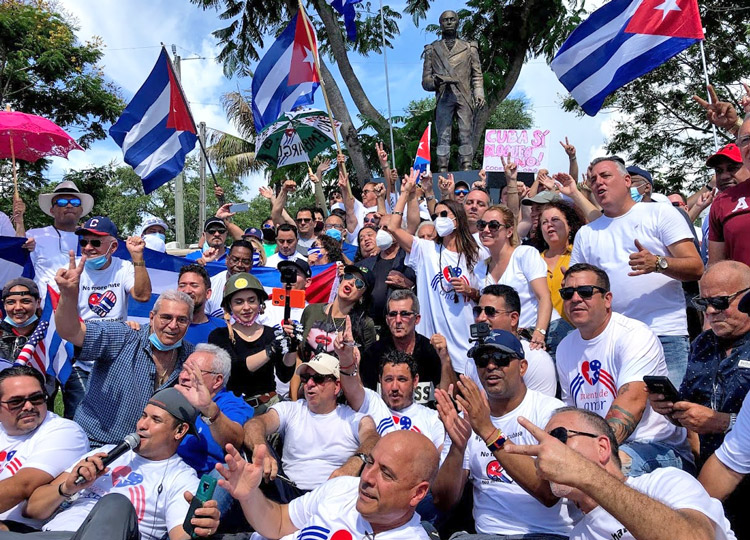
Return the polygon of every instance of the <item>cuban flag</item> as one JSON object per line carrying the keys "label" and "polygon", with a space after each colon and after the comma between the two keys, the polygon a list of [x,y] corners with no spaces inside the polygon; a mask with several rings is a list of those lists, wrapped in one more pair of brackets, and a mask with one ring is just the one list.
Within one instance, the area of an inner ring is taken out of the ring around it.
{"label": "cuban flag", "polygon": [[197,139],[196,127],[166,50],[163,46],[160,55],[153,69],[143,85],[135,95],[118,120],[109,130],[110,135],[122,149],[124,154],[124,161],[132,167],[142,180],[145,193],[148,194],[175,177],[183,170],[186,156],[195,146]]}
{"label": "cuban flag", "polygon": [[34,273],[29,251],[22,249],[22,245],[26,242],[26,238],[0,236],[0,289],[7,282],[18,277],[23,277],[34,278]]}
{"label": "cuban flag", "polygon": [[606,97],[617,89],[654,69],[696,42],[704,38],[698,7],[697,0],[612,0],[596,11],[569,36],[550,65],[557,77],[587,114],[593,116],[599,111]]}
{"label": "cuban flag", "polygon": [[315,92],[319,85],[319,79],[315,64],[317,53],[317,44],[314,29],[303,12],[298,12],[292,19],[259,63],[252,78],[252,103],[253,115],[256,132],[260,133],[266,126],[277,120],[279,116],[300,106],[308,106],[313,104]]}
{"label": "cuban flag", "polygon": [[418,146],[413,166],[413,170],[419,170],[422,174],[426,171],[430,164],[430,139],[431,123],[429,123],[422,136]]}
{"label": "cuban flag", "polygon": [[329,0],[329,2],[336,11],[344,17],[344,21],[347,34],[347,39],[351,41],[356,41],[357,35],[357,30],[355,21],[356,17],[354,5],[361,2],[361,0]]}

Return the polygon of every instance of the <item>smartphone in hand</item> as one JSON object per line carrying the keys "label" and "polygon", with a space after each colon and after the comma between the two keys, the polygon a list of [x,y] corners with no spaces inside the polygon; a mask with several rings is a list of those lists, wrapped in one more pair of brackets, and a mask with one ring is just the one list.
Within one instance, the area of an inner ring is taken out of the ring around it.
{"label": "smartphone in hand", "polygon": [[665,395],[665,401],[676,402],[681,400],[679,393],[667,376],[647,376],[642,377],[650,393],[660,394]]}

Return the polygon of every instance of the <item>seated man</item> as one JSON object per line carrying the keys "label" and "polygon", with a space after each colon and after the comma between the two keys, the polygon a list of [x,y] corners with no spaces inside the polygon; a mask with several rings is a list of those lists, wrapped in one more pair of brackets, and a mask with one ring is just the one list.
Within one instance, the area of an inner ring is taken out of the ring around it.
{"label": "seated man", "polygon": [[36,488],[50,482],[75,460],[90,449],[86,435],[76,423],[59,417],[47,408],[47,395],[44,389],[44,378],[37,370],[27,366],[14,366],[0,372],[0,521],[12,530],[23,530],[25,526],[38,528],[42,522],[25,516],[26,501]]}
{"label": "seated man", "polygon": [[[79,461],[46,485],[39,487],[30,498],[25,511],[29,516],[47,521],[42,528],[50,533],[31,533],[31,538],[99,538],[103,539],[118,538],[160,540],[168,534],[170,540],[186,540],[191,537],[183,528],[183,523],[198,482],[195,472],[175,453],[188,431],[194,431],[194,424],[198,411],[173,387],[156,392],[149,400],[136,427],[140,442],[136,449],[127,451],[106,468],[101,461],[114,446],[109,445],[88,453]],[[218,524],[218,512],[215,501],[209,501],[197,510],[192,521],[198,536],[209,536],[216,532]],[[0,533],[0,539],[26,538],[12,533]],[[65,535],[58,532],[78,530]]]}
{"label": "seated man", "polygon": [[601,268],[587,264],[577,264],[570,267],[565,274],[560,292],[565,313],[576,329],[561,341],[557,350],[557,367],[564,403],[591,411],[605,418],[613,429],[620,447],[623,472],[629,476],[638,476],[658,467],[672,466],[694,471],[693,459],[688,446],[686,429],[676,426],[654,411],[648,401],[643,376],[648,375],[668,376],[668,372],[662,347],[656,335],[644,323],[613,312],[609,278]]}
{"label": "seated man", "polygon": [[224,316],[224,311],[221,305],[223,297],[224,288],[227,281],[230,276],[243,272],[250,272],[253,264],[253,255],[254,249],[251,243],[245,240],[236,240],[230,247],[225,262],[228,271],[218,273],[211,277],[210,283],[211,283],[210,289],[216,292],[205,301],[205,310],[206,314],[212,317],[220,318]]}
{"label": "seated man", "polygon": [[720,503],[714,499],[687,473],[671,467],[659,469],[635,478],[626,476],[621,472],[616,437],[609,423],[593,412],[572,407],[567,407],[556,411],[543,430],[524,418],[518,421],[538,440],[539,444],[507,446],[506,453],[537,456],[536,467],[540,478],[549,482],[554,492],[574,502],[586,516],[571,530],[570,538],[575,540],[611,538],[621,540],[689,539],[700,540],[731,540],[735,538],[723,513]]}
{"label": "seated man", "polygon": [[[310,490],[320,485],[332,476],[358,475],[364,461],[364,454],[370,451],[379,438],[372,418],[358,413],[346,405],[337,405],[337,397],[341,389],[338,360],[329,354],[321,353],[308,362],[301,364],[296,371],[302,381],[305,399],[291,402],[280,402],[275,404],[265,413],[250,420],[244,427],[244,444],[257,456],[259,447],[267,447],[266,437],[279,431],[283,439],[283,470],[300,490]],[[276,460],[265,452],[264,475],[269,481],[275,479],[278,466]]]}
{"label": "seated man", "polygon": [[[178,290],[185,293],[193,299],[194,306],[190,325],[185,335],[185,339],[189,342],[195,344],[207,342],[209,334],[216,328],[226,327],[226,320],[206,314],[205,304],[214,294],[209,276],[204,267],[198,264],[189,264],[181,267],[178,279]],[[223,290],[216,292],[217,296],[222,296]]]}
{"label": "seated man", "polygon": [[429,538],[420,524],[419,515],[414,511],[428,491],[438,466],[438,453],[427,438],[415,432],[401,431],[384,436],[366,457],[360,478],[342,477],[325,482],[312,492],[304,495],[287,505],[280,505],[265,498],[259,488],[265,472],[263,464],[267,449],[261,447],[252,464],[245,462],[235,448],[230,448],[226,461],[219,469],[224,478],[219,484],[239,500],[249,524],[265,538],[276,539],[299,532],[296,538],[350,538],[424,540]]}

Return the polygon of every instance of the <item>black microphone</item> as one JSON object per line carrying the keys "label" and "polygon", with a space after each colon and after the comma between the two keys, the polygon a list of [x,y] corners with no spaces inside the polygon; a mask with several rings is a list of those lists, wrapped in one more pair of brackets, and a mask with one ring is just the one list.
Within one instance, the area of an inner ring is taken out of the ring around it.
{"label": "black microphone", "polygon": [[[132,433],[124,437],[123,441],[110,451],[107,455],[102,458],[102,463],[105,468],[121,456],[127,451],[135,449],[140,444],[140,436],[136,433]],[[86,480],[80,473],[74,483],[76,485],[85,484]]]}

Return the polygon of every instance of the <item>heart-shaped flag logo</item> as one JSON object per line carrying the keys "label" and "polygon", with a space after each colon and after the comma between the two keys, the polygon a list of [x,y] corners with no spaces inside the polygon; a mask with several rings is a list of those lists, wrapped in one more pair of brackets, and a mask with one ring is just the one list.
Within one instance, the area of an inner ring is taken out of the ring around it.
{"label": "heart-shaped flag logo", "polygon": [[113,487],[117,486],[120,482],[120,480],[125,479],[133,470],[128,466],[119,466],[114,469],[111,474],[112,476],[112,483]]}
{"label": "heart-shaped flag logo", "polygon": [[117,297],[113,291],[109,290],[102,294],[92,293],[88,298],[88,304],[90,309],[95,313],[101,317],[106,317],[117,303]]}
{"label": "heart-shaped flag logo", "polygon": [[601,362],[597,360],[591,361],[593,362],[584,361],[581,367],[581,372],[586,381],[591,385],[595,385],[599,380],[601,366]]}

